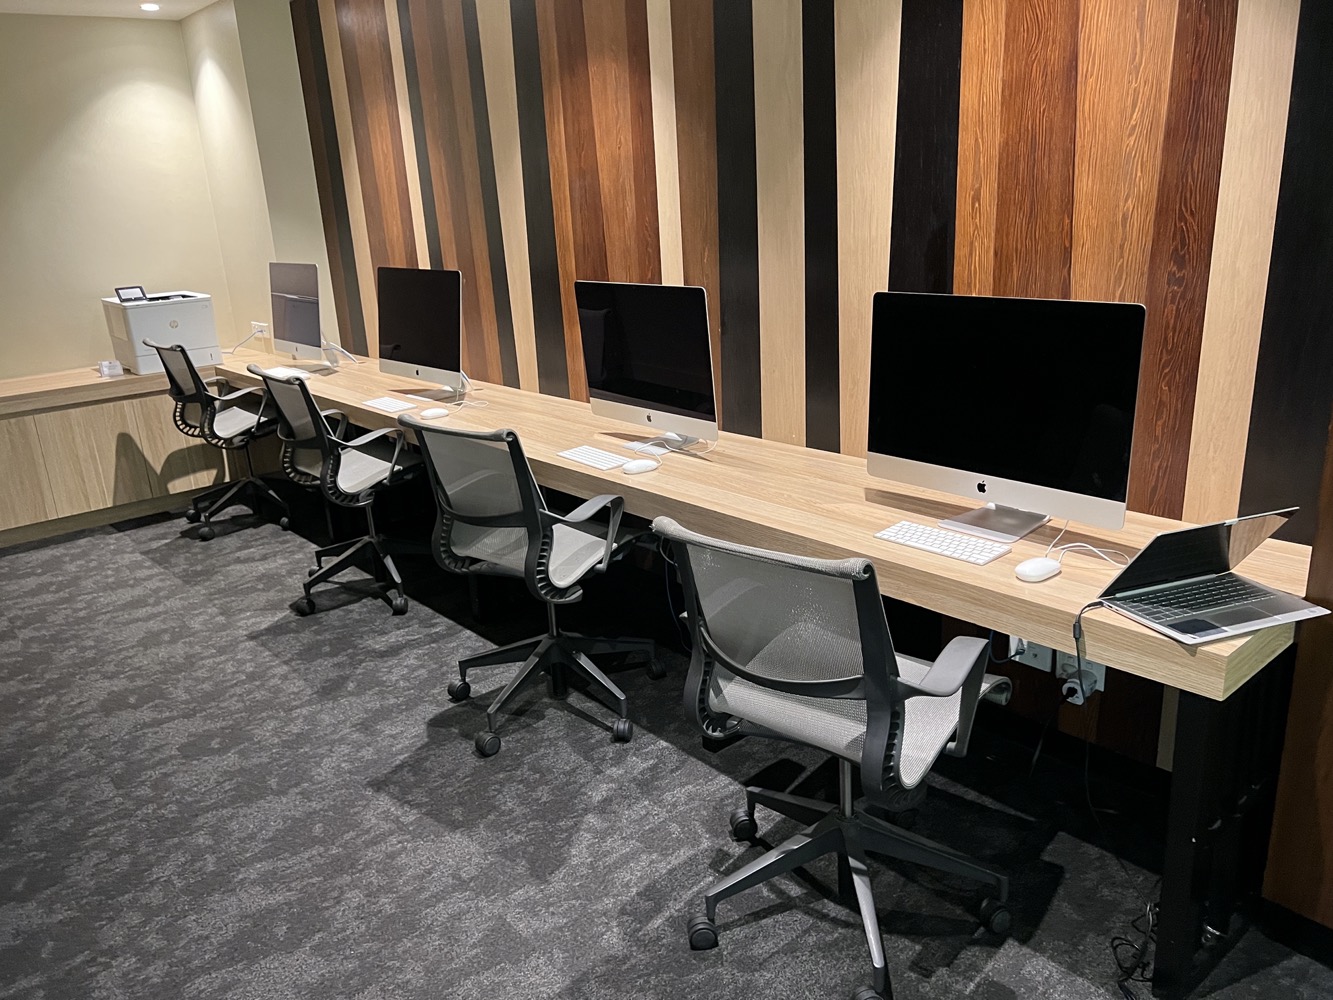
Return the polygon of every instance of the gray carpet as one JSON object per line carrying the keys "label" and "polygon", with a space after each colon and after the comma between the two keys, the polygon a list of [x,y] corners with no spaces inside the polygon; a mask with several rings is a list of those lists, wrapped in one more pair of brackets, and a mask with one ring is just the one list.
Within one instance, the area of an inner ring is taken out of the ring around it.
{"label": "gray carpet", "polygon": [[[183,534],[181,521],[157,521],[0,551],[0,996],[31,998],[627,998],[842,998],[869,981],[860,921],[834,898],[831,861],[722,904],[720,948],[692,954],[684,930],[703,887],[761,850],[729,840],[726,821],[748,779],[818,773],[820,756],[751,739],[709,755],[679,711],[684,660],[668,653],[669,677],[652,682],[641,668],[622,673],[638,732],[628,746],[610,740],[611,713],[577,694],[558,704],[533,695],[504,729],[501,755],[481,761],[471,748],[486,702],[510,675],[505,669],[476,674],[473,702],[451,707],[443,691],[457,657],[537,630],[542,614],[520,595],[484,637],[468,627],[466,589],[444,576],[419,573],[411,613],[396,619],[363,588],[325,590],[311,619],[289,611],[310,558],[310,543],[268,525],[228,531],[204,545]],[[934,779],[919,830],[1009,868],[1013,879],[1015,933],[1002,942],[976,930],[968,884],[909,869],[872,869],[898,998],[1119,998],[1107,939],[1125,930],[1154,879],[1050,821],[997,803],[953,781]],[[1251,932],[1197,995],[1224,999],[1333,996],[1333,972]],[[761,814],[761,836],[772,844],[796,827]],[[634,575],[647,601],[663,596]]]}

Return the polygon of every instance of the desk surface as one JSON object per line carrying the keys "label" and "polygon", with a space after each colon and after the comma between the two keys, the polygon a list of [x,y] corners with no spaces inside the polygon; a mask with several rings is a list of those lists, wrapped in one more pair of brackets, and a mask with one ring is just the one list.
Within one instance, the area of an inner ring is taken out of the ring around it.
{"label": "desk surface", "polygon": [[[1072,650],[1071,626],[1077,610],[1094,598],[1117,570],[1091,553],[1068,552],[1061,575],[1040,584],[1024,584],[1013,575],[1017,562],[1043,553],[1060,526],[1050,524],[1015,544],[1011,553],[983,567],[874,539],[873,533],[903,518],[926,523],[969,507],[957,497],[871,478],[862,459],[723,432],[715,450],[705,456],[667,455],[657,471],[630,477],[619,470],[601,471],[560,458],[558,452],[584,443],[619,452],[622,443],[646,438],[648,431],[593,415],[588,404],[479,382],[470,398],[488,401],[485,408],[465,407],[444,418],[446,425],[475,430],[511,428],[519,434],[536,477],[544,485],[583,496],[609,492],[624,496],[628,510],[643,517],[669,515],[691,529],[753,545],[824,557],[865,556],[874,562],[883,594],[1058,649]],[[1187,648],[1104,608],[1084,615],[1085,657],[1211,699],[1224,699],[1293,640],[1294,626],[1275,627],[1244,637]],[[396,416],[361,405],[365,400],[428,383],[379,373],[374,360],[357,367],[346,362],[333,374],[309,379],[312,394],[368,429],[396,425]],[[1310,559],[1309,547],[1270,539],[1239,570],[1255,580],[1295,594],[1304,594]],[[1087,541],[1132,554],[1158,533],[1182,526],[1180,522],[1130,512],[1123,530],[1113,532],[1074,524],[1062,541]],[[279,365],[281,358],[243,350],[216,369],[235,385],[258,384],[246,364]]]}
{"label": "desk surface", "polygon": [[[164,373],[138,375],[131,373],[102,379],[95,366],[0,380],[0,416],[10,416],[110,400],[157,394],[164,391],[168,384]],[[204,377],[211,377],[212,368],[203,371]]]}

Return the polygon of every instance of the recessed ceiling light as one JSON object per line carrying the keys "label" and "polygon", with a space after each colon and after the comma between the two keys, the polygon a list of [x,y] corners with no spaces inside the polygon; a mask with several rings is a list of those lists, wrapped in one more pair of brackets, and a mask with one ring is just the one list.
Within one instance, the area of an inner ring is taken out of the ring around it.
{"label": "recessed ceiling light", "polygon": [[159,4],[155,3],[140,3],[140,9],[147,12],[157,12],[160,8]]}

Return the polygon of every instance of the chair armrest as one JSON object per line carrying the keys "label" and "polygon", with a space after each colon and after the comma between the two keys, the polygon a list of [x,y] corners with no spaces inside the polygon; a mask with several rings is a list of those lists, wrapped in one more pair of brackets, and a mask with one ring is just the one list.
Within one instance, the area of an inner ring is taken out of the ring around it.
{"label": "chair armrest", "polygon": [[624,507],[624,498],[616,495],[598,495],[585,502],[568,514],[561,516],[544,511],[544,515],[552,523],[578,524],[586,521],[603,509],[609,508],[611,513],[603,556],[596,570],[604,573],[615,550],[615,542]]}
{"label": "chair armrest", "polygon": [[401,435],[401,431],[396,428],[381,428],[366,433],[350,441],[336,441],[339,445],[349,448],[357,448],[365,445],[374,440],[390,435]]}
{"label": "chair armrest", "polygon": [[[244,396],[256,393],[264,394],[265,390],[262,386],[260,387],[247,387],[233,391],[225,395],[214,397],[219,402],[232,402]],[[228,383],[223,380],[224,385]]]}
{"label": "chair armrest", "polygon": [[394,450],[390,463],[390,470],[384,481],[385,484],[393,483],[397,474],[404,468],[398,463],[405,441],[402,428],[396,427],[373,430],[353,440],[345,442],[339,441],[337,443],[348,449],[358,449],[374,441],[391,436],[394,441]]}
{"label": "chair armrest", "polygon": [[948,697],[959,691],[975,672],[979,680],[984,671],[987,641],[982,638],[959,636],[952,639],[936,659],[925,676],[920,681],[913,683],[901,678],[898,682],[907,690],[903,693],[907,697],[925,696]]}

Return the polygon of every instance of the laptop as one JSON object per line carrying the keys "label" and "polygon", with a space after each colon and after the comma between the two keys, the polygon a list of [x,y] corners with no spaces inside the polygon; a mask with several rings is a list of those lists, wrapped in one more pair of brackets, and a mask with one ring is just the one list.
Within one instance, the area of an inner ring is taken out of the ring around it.
{"label": "laptop", "polygon": [[1327,614],[1329,610],[1236,575],[1232,569],[1283,525],[1298,508],[1290,508],[1157,535],[1098,596],[1104,605],[1184,644],[1195,645],[1280,624]]}

